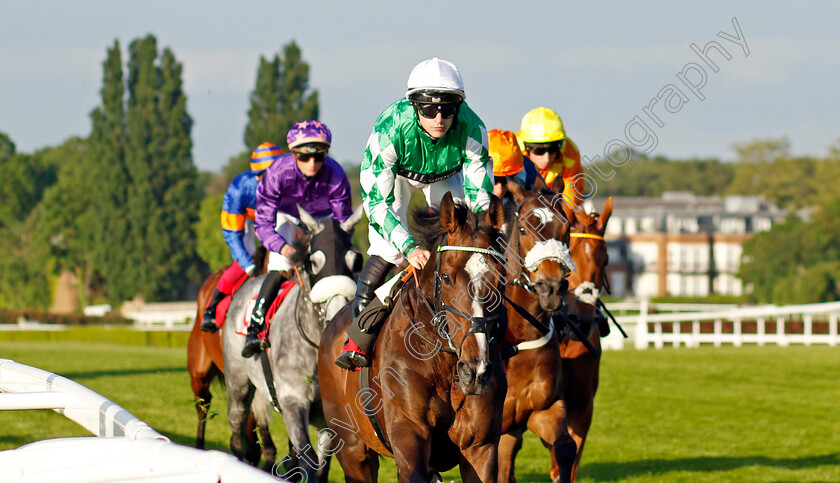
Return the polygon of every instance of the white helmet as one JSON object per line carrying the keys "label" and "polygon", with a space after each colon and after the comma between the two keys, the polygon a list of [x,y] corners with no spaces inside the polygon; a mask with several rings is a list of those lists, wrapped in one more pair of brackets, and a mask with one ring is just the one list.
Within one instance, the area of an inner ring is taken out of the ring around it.
{"label": "white helmet", "polygon": [[[465,98],[465,93],[462,78],[457,68],[450,62],[435,57],[421,62],[414,67],[408,79],[406,96],[409,100],[432,103],[462,102]],[[438,97],[430,94],[444,94]]]}

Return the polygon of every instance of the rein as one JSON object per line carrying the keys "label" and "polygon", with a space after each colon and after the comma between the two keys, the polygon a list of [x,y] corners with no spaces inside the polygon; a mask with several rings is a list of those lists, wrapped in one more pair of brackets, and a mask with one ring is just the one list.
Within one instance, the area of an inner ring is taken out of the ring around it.
{"label": "rein", "polygon": [[[316,306],[309,297],[309,293],[310,287],[305,287],[297,265],[293,265],[300,287],[300,298],[302,298],[304,302],[309,304],[314,307]],[[295,314],[296,324],[299,332],[302,337],[308,344],[315,349],[319,349],[319,345],[310,339],[306,334],[302,326],[299,314],[299,309],[300,305],[296,303],[295,310]],[[325,315],[323,311],[318,307],[317,311],[319,322],[323,325]]]}
{"label": "rein", "polygon": [[[460,358],[464,342],[471,334],[478,333],[487,334],[487,325],[498,320],[500,316],[500,311],[487,317],[479,317],[471,316],[450,305],[448,305],[442,300],[441,287],[442,280],[440,274],[440,253],[446,251],[456,251],[478,253],[492,256],[506,263],[506,257],[501,253],[493,249],[467,246],[442,245],[437,247],[438,255],[435,261],[435,267],[432,304],[422,290],[415,274],[415,289],[419,297],[432,315],[432,325],[437,325],[445,320],[444,312],[448,312],[458,317],[464,318],[470,322],[469,329],[462,339],[457,349],[453,344],[450,337],[440,336],[447,341],[448,348],[441,348],[446,352],[456,354]],[[408,314],[401,296],[400,300],[404,313],[414,328],[418,326]],[[426,342],[432,344],[429,340],[424,338]]]}

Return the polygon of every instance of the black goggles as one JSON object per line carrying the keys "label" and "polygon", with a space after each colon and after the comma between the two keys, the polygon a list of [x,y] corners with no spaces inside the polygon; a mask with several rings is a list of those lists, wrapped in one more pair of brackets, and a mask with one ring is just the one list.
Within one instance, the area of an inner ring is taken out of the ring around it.
{"label": "black goggles", "polygon": [[541,156],[547,154],[559,154],[561,146],[561,142],[555,142],[557,143],[545,144],[525,144],[526,150],[530,153],[537,156]]}
{"label": "black goggles", "polygon": [[301,162],[305,162],[313,158],[315,162],[324,162],[327,155],[327,151],[323,151],[305,152],[293,150],[292,152],[296,160]]}
{"label": "black goggles", "polygon": [[434,104],[414,103],[414,105],[418,113],[424,117],[430,119],[434,119],[439,112],[443,119],[451,118],[457,111],[459,104],[457,103]]}

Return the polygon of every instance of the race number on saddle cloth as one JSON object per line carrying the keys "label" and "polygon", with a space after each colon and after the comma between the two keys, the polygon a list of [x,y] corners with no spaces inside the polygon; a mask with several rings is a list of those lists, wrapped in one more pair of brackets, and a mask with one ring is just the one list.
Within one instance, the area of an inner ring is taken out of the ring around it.
{"label": "race number on saddle cloth", "polygon": [[[269,307],[266,313],[266,320],[267,322],[265,330],[261,331],[258,336],[262,339],[266,339],[270,325],[270,321],[280,305],[297,282],[296,280],[290,280],[282,283],[278,294],[275,299]],[[235,329],[236,333],[243,336],[247,335],[247,330],[250,324],[251,316],[255,308],[258,294],[255,294],[250,301],[247,309],[241,322]]]}

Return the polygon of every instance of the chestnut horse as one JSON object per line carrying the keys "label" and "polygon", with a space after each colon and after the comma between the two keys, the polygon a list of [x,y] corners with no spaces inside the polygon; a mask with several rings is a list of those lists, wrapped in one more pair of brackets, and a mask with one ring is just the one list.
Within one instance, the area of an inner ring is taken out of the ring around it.
{"label": "chestnut horse", "polygon": [[526,428],[535,433],[550,450],[554,467],[551,474],[554,481],[570,481],[576,447],[567,430],[558,335],[565,325],[564,302],[567,291],[566,276],[573,267],[568,247],[570,229],[569,218],[575,215],[562,202],[558,202],[553,192],[546,190],[527,192],[514,183],[508,183],[508,188],[516,204],[515,212],[508,215],[511,231],[507,246],[506,286],[508,321],[509,327],[516,338],[526,341],[517,345],[518,353],[509,359],[507,368],[508,388],[504,407],[503,434],[500,439],[498,482],[514,482],[514,458],[521,446],[522,434]]}
{"label": "chestnut horse", "polygon": [[[216,334],[200,331],[204,311],[223,273],[229,267],[223,267],[210,275],[201,286],[197,298],[197,314],[189,337],[187,351],[187,362],[198,419],[196,442],[195,447],[204,450],[206,424],[212,397],[210,390],[211,383],[217,378],[223,378],[224,369],[222,351],[222,337],[224,326]],[[260,428],[263,457],[268,461],[273,461],[276,454],[276,448],[267,428]],[[267,261],[266,250],[260,246],[254,255],[256,265],[263,268],[261,273],[265,273],[265,265]],[[253,437],[251,444],[259,444],[256,439],[254,419],[249,418],[249,434]]]}
{"label": "chestnut horse", "polygon": [[[608,255],[604,235],[612,210],[612,197],[606,201],[600,216],[597,212],[589,215],[576,210],[573,220],[570,247],[576,270],[568,277],[570,292],[567,297],[570,316],[576,319],[590,343],[600,350],[601,333],[598,324],[607,324],[606,316],[598,308],[600,292],[608,288],[607,273]],[[560,341],[560,354],[562,358],[562,376],[569,431],[577,446],[576,458],[572,472],[572,479],[576,478],[585,441],[592,419],[594,397],[598,387],[600,354],[589,351],[579,339],[568,334]]]}
{"label": "chestnut horse", "polygon": [[323,404],[333,447],[348,482],[376,482],[380,454],[395,458],[399,482],[431,482],[437,472],[459,466],[463,482],[494,482],[497,474],[497,448],[506,383],[498,343],[499,318],[501,312],[499,287],[503,267],[496,236],[505,219],[500,200],[493,196],[487,213],[473,215],[466,206],[454,203],[451,193],[445,194],[438,209],[425,207],[415,211],[412,226],[416,239],[432,253],[427,265],[391,297],[392,310],[378,334],[371,367],[355,372],[344,371],[333,364],[346,338],[345,329],[351,323],[352,311],[346,306],[325,329],[319,353],[319,376]]}

